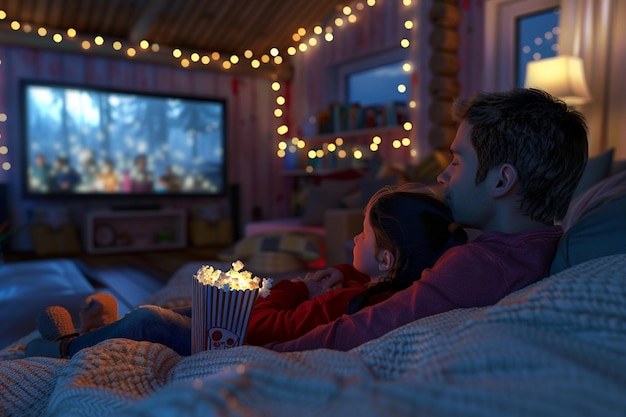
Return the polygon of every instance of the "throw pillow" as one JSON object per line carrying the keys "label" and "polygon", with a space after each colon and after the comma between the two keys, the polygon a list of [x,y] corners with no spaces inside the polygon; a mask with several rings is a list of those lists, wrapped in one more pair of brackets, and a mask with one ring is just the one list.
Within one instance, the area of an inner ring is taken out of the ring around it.
{"label": "throw pillow", "polygon": [[218,255],[219,260],[224,261],[229,261],[242,260],[245,264],[247,260],[260,253],[280,252],[293,255],[303,262],[310,262],[318,260],[322,255],[323,238],[318,235],[310,234],[299,232],[281,232],[271,232],[258,234],[243,238],[230,248],[227,249]]}
{"label": "throw pillow", "polygon": [[583,194],[573,202],[563,224],[566,231],[557,249],[550,271],[553,274],[591,259],[622,253],[626,253],[626,215],[626,171],[603,181]]}
{"label": "throw pillow", "polygon": [[246,269],[250,271],[254,271],[255,274],[272,274],[274,279],[276,274],[299,271],[303,271],[307,269],[306,264],[296,256],[283,252],[260,252],[254,254],[246,260]]}

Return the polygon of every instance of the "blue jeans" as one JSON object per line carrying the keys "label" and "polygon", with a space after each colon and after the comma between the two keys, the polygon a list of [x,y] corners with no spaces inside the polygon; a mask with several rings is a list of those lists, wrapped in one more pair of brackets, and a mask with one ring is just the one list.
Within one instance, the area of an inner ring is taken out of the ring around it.
{"label": "blue jeans", "polygon": [[82,349],[93,346],[105,340],[113,338],[125,338],[137,341],[148,341],[162,344],[171,348],[181,355],[187,356],[191,354],[191,307],[175,309],[169,309],[151,305],[145,305],[132,310],[114,323],[76,337],[69,343],[68,352],[70,357]]}

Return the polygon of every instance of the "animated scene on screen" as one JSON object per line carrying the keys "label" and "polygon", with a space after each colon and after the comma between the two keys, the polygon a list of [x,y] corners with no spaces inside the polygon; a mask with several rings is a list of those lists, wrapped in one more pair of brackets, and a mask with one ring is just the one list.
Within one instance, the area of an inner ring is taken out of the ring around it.
{"label": "animated scene on screen", "polygon": [[27,85],[23,91],[27,157],[26,185],[28,194],[204,194],[211,195],[224,193],[225,185],[225,151],[224,102],[220,101],[144,95],[59,86]]}

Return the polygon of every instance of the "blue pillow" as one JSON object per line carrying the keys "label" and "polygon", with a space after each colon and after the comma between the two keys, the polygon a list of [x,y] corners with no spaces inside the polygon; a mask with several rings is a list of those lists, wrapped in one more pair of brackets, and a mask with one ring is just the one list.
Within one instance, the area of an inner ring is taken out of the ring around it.
{"label": "blue pillow", "polygon": [[594,157],[588,159],[586,166],[573,195],[574,198],[606,178],[610,175],[614,152],[614,148],[612,148]]}
{"label": "blue pillow", "polygon": [[551,275],[570,267],[592,259],[615,254],[626,253],[626,205],[626,195],[622,193],[608,200],[600,206],[587,213],[567,230],[558,246],[556,254],[551,266]]}

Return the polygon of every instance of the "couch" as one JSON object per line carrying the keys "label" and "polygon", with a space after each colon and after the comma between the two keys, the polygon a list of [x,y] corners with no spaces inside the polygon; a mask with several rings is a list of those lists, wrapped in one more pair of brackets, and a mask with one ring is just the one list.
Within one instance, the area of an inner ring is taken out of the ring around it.
{"label": "couch", "polygon": [[[567,230],[557,252],[551,276],[509,295],[493,306],[455,310],[416,321],[345,353],[323,349],[283,354],[252,346],[198,353],[186,358],[161,345],[120,339],[110,340],[80,352],[71,359],[23,358],[24,344],[37,334],[30,334],[0,351],[0,415],[39,416],[87,415],[92,416],[226,416],[357,415],[361,417],[385,415],[403,416],[426,415],[449,416],[623,416],[626,409],[626,224],[623,208],[626,192],[626,170],[608,178],[583,192],[574,200],[563,223]],[[190,279],[200,264],[184,265],[163,288],[152,295],[146,302],[173,307],[190,300]]]}

